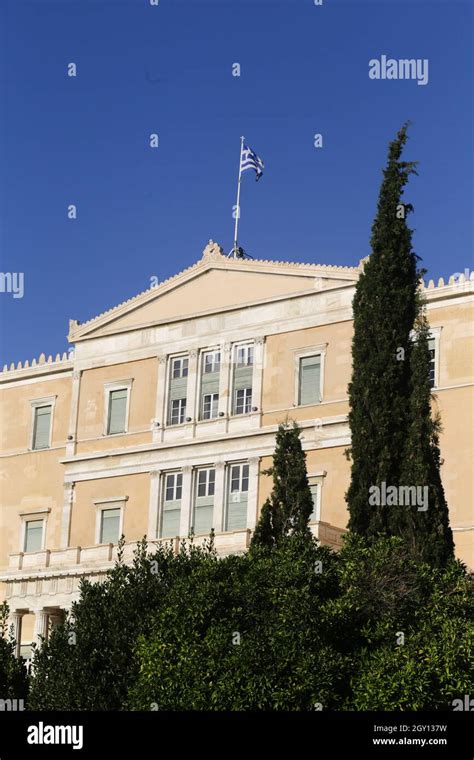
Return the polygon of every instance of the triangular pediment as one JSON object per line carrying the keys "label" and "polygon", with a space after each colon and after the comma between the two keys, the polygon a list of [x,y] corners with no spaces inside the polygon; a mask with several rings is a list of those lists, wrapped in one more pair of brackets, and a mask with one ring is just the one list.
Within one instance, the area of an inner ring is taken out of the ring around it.
{"label": "triangular pediment", "polygon": [[200,261],[181,273],[83,324],[71,321],[69,340],[73,342],[142,328],[235,308],[309,290],[333,288],[356,281],[359,273],[358,268],[227,258],[217,244],[210,241]]}

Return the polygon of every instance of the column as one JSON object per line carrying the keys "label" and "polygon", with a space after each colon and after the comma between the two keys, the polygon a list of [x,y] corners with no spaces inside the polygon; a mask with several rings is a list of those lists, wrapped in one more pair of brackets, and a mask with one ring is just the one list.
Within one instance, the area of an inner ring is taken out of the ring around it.
{"label": "column", "polygon": [[188,537],[190,526],[191,510],[192,488],[192,476],[193,472],[191,466],[186,466],[182,468],[183,477],[182,484],[181,512],[180,523],[180,532],[179,530],[180,537]]}
{"label": "column", "polygon": [[78,422],[79,398],[80,394],[80,384],[82,371],[78,370],[74,370],[72,374],[72,391],[69,423],[68,430],[68,439],[66,447],[66,452],[67,456],[74,456],[76,452],[77,424]]}
{"label": "column", "polygon": [[198,364],[198,350],[190,350],[188,356],[188,374],[186,404],[186,418],[191,418],[193,423],[192,427],[190,429],[195,430],[195,424],[199,417],[199,410],[197,406]]}
{"label": "column", "polygon": [[257,520],[258,498],[258,482],[260,457],[255,457],[248,460],[249,468],[249,485],[247,509],[247,528],[251,528],[252,532],[255,528]]}
{"label": "column", "polygon": [[33,640],[37,647],[41,646],[42,641],[40,637],[42,637],[47,641],[48,633],[48,614],[44,609],[35,610],[35,621],[34,636]]}
{"label": "column", "polygon": [[231,398],[232,392],[230,386],[231,381],[232,355],[232,347],[230,343],[221,345],[221,365],[219,383],[219,411],[223,411],[226,418],[231,414]]}
{"label": "column", "polygon": [[225,462],[219,462],[215,464],[215,485],[214,500],[213,523],[213,528],[216,534],[222,532],[224,523],[225,511]]}
{"label": "column", "polygon": [[147,540],[156,540],[158,533],[158,523],[159,501],[160,477],[161,471],[158,470],[150,472],[150,487],[149,504],[148,519]]}
{"label": "column", "polygon": [[69,543],[72,508],[73,503],[75,499],[75,483],[67,481],[63,485],[64,492],[63,497],[62,519],[61,524],[60,549],[68,549]]}
{"label": "column", "polygon": [[166,412],[165,407],[167,375],[167,355],[158,355],[158,361],[157,384],[156,394],[155,411],[155,417],[153,423],[153,442],[161,442],[163,439],[163,430],[166,424]]}
{"label": "column", "polygon": [[10,613],[10,622],[13,626],[13,635],[15,642],[15,657],[19,658],[20,656],[21,639],[22,633],[22,618],[25,613],[22,611],[14,611]]}
{"label": "column", "polygon": [[265,352],[265,341],[264,337],[256,337],[254,340],[254,360],[252,382],[252,408],[256,407],[258,411],[258,419],[261,420],[262,404],[262,395],[263,375]]}

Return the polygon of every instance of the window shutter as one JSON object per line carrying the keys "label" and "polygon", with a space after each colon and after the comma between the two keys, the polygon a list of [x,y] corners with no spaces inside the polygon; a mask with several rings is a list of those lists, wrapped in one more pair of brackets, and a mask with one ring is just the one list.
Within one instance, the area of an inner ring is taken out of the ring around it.
{"label": "window shutter", "polygon": [[234,390],[239,390],[252,387],[252,382],[253,366],[247,366],[241,367],[235,366],[234,375]]}
{"label": "window shutter", "polygon": [[51,406],[45,406],[35,408],[35,422],[33,448],[36,449],[40,449],[49,447],[51,416]]}
{"label": "window shutter", "polygon": [[119,538],[120,520],[120,508],[116,508],[112,509],[107,509],[102,511],[102,517],[101,530],[100,543],[117,543]]}
{"label": "window shutter", "polygon": [[212,373],[206,373],[202,374],[201,386],[202,396],[219,392],[219,372],[214,372]]}
{"label": "window shutter", "polygon": [[320,403],[320,356],[313,356],[311,357],[304,357],[300,359],[299,396],[299,404],[303,405],[308,404]]}
{"label": "window shutter", "polygon": [[247,524],[247,504],[248,498],[247,493],[238,492],[234,494],[230,493],[228,498],[227,521],[227,530],[229,531],[245,529]]}
{"label": "window shutter", "polygon": [[196,535],[201,534],[209,534],[213,525],[213,496],[204,496],[202,497],[196,497],[193,519],[194,532]]}
{"label": "window shutter", "polygon": [[42,543],[43,524],[43,520],[35,520],[33,521],[27,521],[25,527],[25,543],[24,552],[32,552],[41,551]]}
{"label": "window shutter", "polygon": [[175,500],[173,501],[165,501],[163,505],[162,520],[161,533],[161,537],[174,537],[179,535],[180,531],[180,524],[181,500]]}
{"label": "window shutter", "polygon": [[110,391],[109,408],[108,434],[120,433],[125,431],[127,397],[128,391],[126,389]]}
{"label": "window shutter", "polygon": [[175,378],[171,378],[170,383],[170,388],[169,395],[170,401],[175,400],[186,398],[187,394],[187,382],[188,378],[187,377]]}

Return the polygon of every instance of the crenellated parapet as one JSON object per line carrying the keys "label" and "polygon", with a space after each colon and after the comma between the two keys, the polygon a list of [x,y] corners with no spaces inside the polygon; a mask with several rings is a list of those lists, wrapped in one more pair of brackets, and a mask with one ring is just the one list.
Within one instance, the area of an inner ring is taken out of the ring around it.
{"label": "crenellated parapet", "polygon": [[0,371],[0,380],[11,379],[14,375],[23,376],[30,373],[39,373],[59,371],[69,369],[73,367],[74,352],[71,348],[69,352],[57,353],[55,357],[41,353],[38,359],[34,358],[32,360],[20,361],[16,364],[12,363],[9,365],[5,364]]}

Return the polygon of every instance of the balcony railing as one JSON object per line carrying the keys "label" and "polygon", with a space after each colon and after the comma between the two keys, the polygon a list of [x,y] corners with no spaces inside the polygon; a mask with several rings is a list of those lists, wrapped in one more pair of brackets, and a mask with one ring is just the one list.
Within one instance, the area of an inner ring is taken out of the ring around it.
{"label": "balcony railing", "polygon": [[[10,554],[8,567],[0,569],[3,576],[21,571],[25,576],[36,574],[38,571],[46,575],[52,572],[90,570],[112,566],[117,559],[117,544],[110,543],[85,547],[80,546],[57,550],[48,549],[40,552],[26,553],[22,552]],[[245,552],[250,545],[251,529],[245,529],[236,531],[216,533],[214,537],[214,545],[218,554],[223,555]],[[318,522],[310,525],[313,534],[324,544],[339,548],[342,544],[342,536],[347,531],[323,522]],[[182,537],[148,540],[148,549],[151,554],[154,546],[166,544],[172,546],[174,553],[178,554]],[[137,541],[125,543],[123,549],[123,558],[126,563],[130,563],[137,545]],[[193,544],[199,546],[210,539],[207,534],[193,537]]]}

